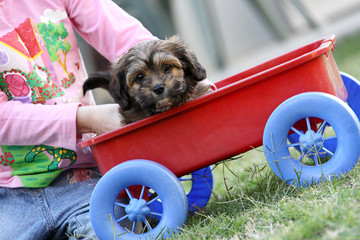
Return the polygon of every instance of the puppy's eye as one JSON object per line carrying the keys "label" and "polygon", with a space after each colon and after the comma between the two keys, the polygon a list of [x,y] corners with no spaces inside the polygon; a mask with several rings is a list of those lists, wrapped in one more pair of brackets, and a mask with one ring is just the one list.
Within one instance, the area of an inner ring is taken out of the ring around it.
{"label": "puppy's eye", "polygon": [[135,81],[139,83],[141,83],[145,76],[143,75],[145,74],[139,74],[135,77]]}
{"label": "puppy's eye", "polygon": [[163,67],[163,71],[166,73],[170,72],[172,70],[173,66],[169,64],[165,64]]}

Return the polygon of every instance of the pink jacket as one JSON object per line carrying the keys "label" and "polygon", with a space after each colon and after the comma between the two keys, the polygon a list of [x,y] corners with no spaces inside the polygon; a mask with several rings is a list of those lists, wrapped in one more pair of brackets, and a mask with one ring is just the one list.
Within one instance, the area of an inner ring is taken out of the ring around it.
{"label": "pink jacket", "polygon": [[90,93],[85,98],[82,93],[82,84],[87,77],[86,70],[76,40],[73,28],[89,43],[111,62],[115,60],[138,42],[154,38],[139,22],[127,14],[110,0],[1,0],[0,5],[0,186],[7,187],[43,187],[49,185],[54,178],[64,169],[78,167],[94,166],[95,162],[89,150],[79,149],[76,143],[82,138],[76,135],[76,113],[79,105],[93,105],[94,101]]}

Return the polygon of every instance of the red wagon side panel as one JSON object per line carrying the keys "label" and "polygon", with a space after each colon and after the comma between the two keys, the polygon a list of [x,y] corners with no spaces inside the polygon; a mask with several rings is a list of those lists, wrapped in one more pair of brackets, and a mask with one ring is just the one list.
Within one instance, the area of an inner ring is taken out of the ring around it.
{"label": "red wagon side panel", "polygon": [[331,52],[334,38],[321,40],[224,80],[216,84],[220,88],[214,92],[166,112],[132,124],[115,131],[81,143],[82,148],[90,145],[102,173],[106,172],[114,166],[122,162],[133,159],[148,159],[159,163],[167,167],[178,176],[186,174],[248,150],[262,145],[262,133],[268,118],[276,107],[285,100],[299,93],[313,91],[319,91],[336,95],[345,100],[347,96],[345,88]]}

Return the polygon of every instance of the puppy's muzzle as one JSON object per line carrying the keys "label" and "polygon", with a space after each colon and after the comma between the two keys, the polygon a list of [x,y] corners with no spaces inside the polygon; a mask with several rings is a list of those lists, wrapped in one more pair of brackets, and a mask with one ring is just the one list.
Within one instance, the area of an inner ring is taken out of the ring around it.
{"label": "puppy's muzzle", "polygon": [[158,84],[153,87],[153,91],[156,95],[160,95],[164,92],[165,88],[163,84]]}

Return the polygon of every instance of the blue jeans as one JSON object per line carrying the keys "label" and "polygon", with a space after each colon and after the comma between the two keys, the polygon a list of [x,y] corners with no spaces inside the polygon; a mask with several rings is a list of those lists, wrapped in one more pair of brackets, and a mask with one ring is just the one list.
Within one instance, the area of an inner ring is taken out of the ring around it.
{"label": "blue jeans", "polygon": [[69,182],[69,170],[60,174],[60,176],[49,186],[45,188],[18,188],[14,189],[6,188],[0,188],[0,239],[13,240],[28,240],[32,239],[36,240],[49,239],[97,239],[96,235],[93,230],[91,224],[89,210],[89,202],[93,189],[100,177],[99,173],[92,170],[91,179],[71,184]]}

